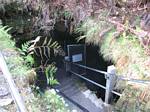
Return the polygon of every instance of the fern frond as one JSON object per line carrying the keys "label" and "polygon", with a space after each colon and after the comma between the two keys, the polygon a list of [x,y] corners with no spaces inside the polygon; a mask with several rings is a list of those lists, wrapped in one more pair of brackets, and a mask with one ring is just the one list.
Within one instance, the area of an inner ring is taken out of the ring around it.
{"label": "fern frond", "polygon": [[[42,45],[43,46],[47,44],[48,38],[49,37],[46,37]],[[51,42],[51,38],[50,41],[48,42]]]}
{"label": "fern frond", "polygon": [[38,41],[39,43],[39,41],[41,37],[42,36],[39,36],[34,40],[29,41],[30,44],[32,44],[31,47],[34,47],[35,46]]}
{"label": "fern frond", "polygon": [[47,44],[49,47],[50,43],[51,45],[52,39],[50,39]]}
{"label": "fern frond", "polygon": [[4,26],[0,29],[3,30],[5,31],[8,27],[9,28],[8,26]]}
{"label": "fern frond", "polygon": [[38,58],[39,56],[42,60],[47,59],[49,59],[54,56],[59,55],[65,56],[63,55],[65,54],[63,50],[59,44],[58,42],[52,40],[52,38],[44,37],[46,38],[41,38],[41,36],[39,36],[34,40],[30,41],[30,45],[31,44],[28,50],[29,54],[35,54]]}
{"label": "fern frond", "polygon": [[15,42],[12,42],[11,39],[11,35],[7,32],[12,28],[10,28],[7,26],[0,26],[0,38],[1,42],[0,45],[0,49],[7,48],[13,48],[15,44]]}

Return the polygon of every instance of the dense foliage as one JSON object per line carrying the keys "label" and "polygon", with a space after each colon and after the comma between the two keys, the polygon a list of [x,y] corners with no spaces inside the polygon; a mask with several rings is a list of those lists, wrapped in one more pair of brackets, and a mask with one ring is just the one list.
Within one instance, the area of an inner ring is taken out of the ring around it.
{"label": "dense foliage", "polygon": [[[56,93],[55,90],[48,90],[40,95],[34,95],[31,90],[29,86],[29,82],[28,81],[32,79],[28,79],[30,75],[34,74],[33,72],[35,71],[31,70],[31,66],[29,66],[25,63],[29,61],[24,61],[24,58],[27,56],[23,53],[25,53],[28,47],[28,45],[24,44],[23,46],[23,50],[20,49],[21,54],[22,52],[23,57],[22,57],[18,54],[20,53],[16,51],[17,49],[15,46],[15,42],[10,39],[11,35],[7,32],[11,29],[7,27],[0,26],[0,45],[1,43],[0,49],[6,56],[5,58],[10,71],[13,76],[14,79],[16,84],[20,91],[20,93],[24,100],[27,108],[28,112],[52,112],[56,111],[59,112],[69,112],[69,111],[63,98]],[[53,85],[58,83],[56,79],[54,77],[55,71],[56,73],[56,68],[54,65],[50,65],[47,69],[46,72],[47,72],[46,74],[49,80],[48,79],[48,84]],[[30,93],[29,91],[30,89]],[[12,109],[11,111],[13,111]]]}
{"label": "dense foliage", "polygon": [[[46,49],[50,49],[51,44],[49,44],[50,40],[52,36],[52,32],[56,27],[63,32],[76,33],[80,34],[79,40],[84,39],[88,43],[98,45],[100,48],[100,52],[106,60],[113,62],[117,68],[119,74],[123,75],[129,78],[144,79],[150,79],[150,70],[149,72],[150,64],[150,25],[149,21],[150,19],[150,5],[149,0],[85,0],[23,0],[22,2],[7,4],[11,2],[10,1],[4,1],[0,7],[2,16],[4,15],[1,19],[8,23],[15,28],[11,33],[17,36],[15,39],[18,43],[21,40],[36,40],[39,35],[42,36],[42,40],[39,39],[41,43],[39,45],[31,46],[35,44],[33,43],[30,47],[33,54],[41,58],[40,60],[52,58],[49,56],[50,52],[46,53]],[[131,84],[127,82],[119,82],[116,86],[117,90],[118,89],[124,90],[125,95],[121,98],[122,100],[120,104],[124,105],[124,101],[126,103],[124,111],[132,110],[137,111],[141,110],[144,111],[148,111],[148,105],[143,104],[143,101],[146,97],[146,103],[149,104],[145,93],[150,93],[147,87],[143,93],[142,87],[138,87],[139,90],[137,94],[133,94],[135,89],[136,84]],[[47,77],[54,76],[53,72],[49,74],[47,70]],[[137,103],[132,102],[140,98],[142,95],[142,101],[137,100]],[[130,97],[125,97],[130,90],[131,92]],[[142,108],[135,109],[138,104]],[[12,18],[16,20],[15,22],[12,22]],[[42,67],[46,67],[45,66],[42,61]],[[16,14],[20,15],[18,17],[14,16]],[[53,49],[51,54],[55,54]],[[47,83],[52,83],[49,79]],[[133,100],[129,100],[129,98],[133,98]],[[131,103],[132,107],[128,107]],[[20,38],[23,36],[25,38]],[[120,108],[121,106],[117,106]]]}

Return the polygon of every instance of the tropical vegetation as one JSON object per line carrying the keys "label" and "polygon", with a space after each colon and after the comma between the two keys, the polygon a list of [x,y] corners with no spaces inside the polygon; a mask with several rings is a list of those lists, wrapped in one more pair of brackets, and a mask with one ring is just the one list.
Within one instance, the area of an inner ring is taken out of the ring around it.
{"label": "tropical vegetation", "polygon": [[[55,84],[59,84],[55,78],[55,73],[57,69],[55,65],[55,59],[57,56],[64,57],[65,55],[61,45],[64,45],[58,41],[54,36],[54,30],[57,29],[62,32],[69,35],[79,35],[76,39],[79,43],[81,40],[87,44],[91,44],[99,46],[99,54],[102,55],[105,60],[110,61],[114,64],[117,69],[118,77],[124,77],[130,80],[136,80],[149,81],[150,77],[150,32],[150,8],[150,4],[149,0],[100,0],[102,1],[94,0],[49,0],[51,1],[43,0],[16,0],[16,2],[11,2],[10,0],[4,1],[2,0],[0,7],[0,14],[3,15],[0,19],[1,19],[4,25],[9,25],[4,27],[0,26],[0,40],[1,44],[0,49],[3,50],[7,48],[7,50],[13,48],[13,54],[15,54],[15,57],[9,57],[7,63],[13,65],[9,66],[12,73],[16,75],[19,74],[25,74],[29,69],[33,68],[33,75],[29,76],[31,80],[31,84],[35,86],[39,92],[39,89],[36,85],[37,73],[36,75],[35,71],[40,69],[46,78],[46,84],[51,87]],[[118,101],[114,106],[117,111],[132,111],[130,112],[139,111],[149,111],[149,95],[150,91],[147,85],[139,83],[132,83],[129,81],[123,81],[118,79],[115,89],[119,91],[123,94]],[[7,33],[8,32],[12,33],[12,37]],[[19,51],[20,55],[15,51],[15,49]],[[47,98],[46,100],[43,96],[44,102],[47,102]],[[52,96],[45,95],[49,98]],[[15,48],[15,44],[19,49]],[[39,62],[34,60],[39,59]],[[48,104],[52,104],[49,101]],[[61,106],[63,104],[59,102]],[[15,67],[15,69],[11,68]]]}

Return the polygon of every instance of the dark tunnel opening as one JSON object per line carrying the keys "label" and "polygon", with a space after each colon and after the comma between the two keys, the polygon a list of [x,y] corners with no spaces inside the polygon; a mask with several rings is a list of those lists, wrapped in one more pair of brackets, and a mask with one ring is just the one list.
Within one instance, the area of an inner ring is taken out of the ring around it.
{"label": "dark tunnel opening", "polygon": [[[86,46],[86,66],[100,70],[105,71],[107,71],[107,68],[108,66],[114,64],[111,62],[107,62],[109,61],[104,60],[103,56],[99,53],[99,46],[97,46],[90,44],[86,44],[83,40],[79,42],[77,42],[77,38],[81,35],[77,34],[69,34],[68,32],[64,32],[58,31],[56,28],[54,31],[54,36],[57,41],[62,45],[67,55],[68,50],[67,52],[67,45],[76,44],[85,44]],[[106,82],[105,75],[101,74],[95,72],[90,70],[86,70],[87,75],[85,77],[100,84],[104,86],[106,86]],[[105,91],[104,89],[97,86],[89,82],[81,80],[82,82],[86,84],[87,88],[94,92],[97,96],[97,97],[102,99],[104,102],[105,98]],[[118,96],[114,95],[112,96],[115,98]],[[59,67],[61,67],[60,64],[59,65],[58,63]]]}

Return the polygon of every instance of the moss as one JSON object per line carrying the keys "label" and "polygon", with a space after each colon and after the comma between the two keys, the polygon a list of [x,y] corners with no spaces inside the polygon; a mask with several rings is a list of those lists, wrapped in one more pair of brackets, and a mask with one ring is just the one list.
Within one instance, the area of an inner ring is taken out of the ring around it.
{"label": "moss", "polygon": [[146,69],[144,66],[143,62],[146,61],[147,61],[148,56],[144,53],[144,50],[140,45],[138,41],[134,35],[128,35],[124,37],[125,36],[121,35],[117,38],[114,39],[112,38],[113,32],[110,32],[108,36],[106,37],[101,46],[101,52],[103,55],[105,59],[109,60],[113,60],[120,74],[121,73],[127,74],[129,70],[132,71],[135,77],[133,78],[142,78]]}
{"label": "moss", "polygon": [[23,60],[24,62],[23,58],[18,55],[17,57],[17,55],[13,56],[14,55],[11,56],[6,59],[7,63],[9,66],[10,71],[12,74],[13,75],[26,75],[28,70],[30,69],[26,66],[24,66],[26,65],[22,63],[24,63]]}
{"label": "moss", "polygon": [[117,103],[115,107],[115,111],[118,112],[138,112],[136,111],[145,112],[149,112],[149,108],[150,109],[148,106],[150,102],[149,101],[150,97],[149,96],[149,88],[147,86],[141,85],[137,84],[139,85],[131,85],[126,88],[122,96]]}
{"label": "moss", "polygon": [[[109,31],[105,32],[105,34],[101,38],[99,34],[104,31],[105,28],[112,27],[112,25],[108,23],[101,21],[96,18],[90,19],[92,18],[88,19],[84,22],[84,23],[79,29],[85,33],[80,39],[85,38],[86,42],[94,44],[99,45],[100,49],[100,54],[102,54],[105,60],[110,61],[114,63],[117,69],[117,73],[118,75],[122,75],[128,78],[139,79],[143,80],[145,79],[149,79],[150,72],[149,67],[150,67],[148,63],[150,62],[150,61],[147,60],[150,60],[149,56],[145,54],[144,48],[140,45],[139,41],[136,36],[130,33],[125,31],[121,34],[117,36],[114,35],[118,32],[113,28]],[[138,108],[142,111],[146,111],[148,112],[148,107],[146,110],[146,108],[149,103],[147,100],[145,104],[143,101],[138,102],[137,100],[139,100],[139,96],[143,90],[141,86],[140,86],[135,89],[132,85],[131,87],[130,82],[120,81],[122,80],[118,81],[116,85],[116,89],[120,89],[122,91],[124,90],[122,97],[121,97],[116,105],[117,108],[116,111],[121,112],[136,112]],[[150,93],[149,89],[148,91],[147,89],[146,93]],[[137,84],[133,84],[134,86]],[[139,27],[138,30],[140,30]],[[137,106],[140,105],[139,107]]]}

